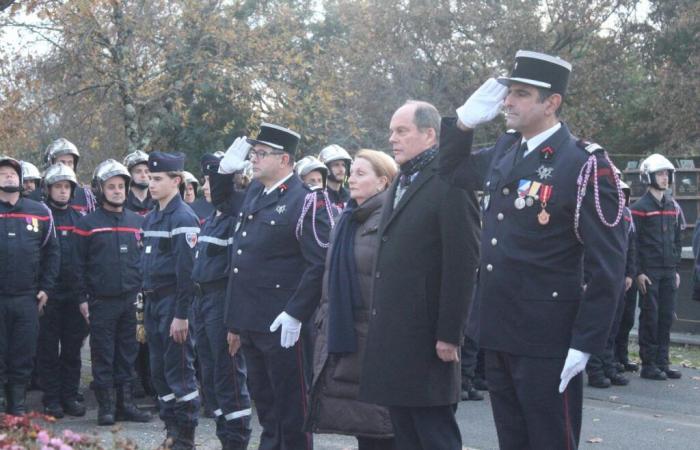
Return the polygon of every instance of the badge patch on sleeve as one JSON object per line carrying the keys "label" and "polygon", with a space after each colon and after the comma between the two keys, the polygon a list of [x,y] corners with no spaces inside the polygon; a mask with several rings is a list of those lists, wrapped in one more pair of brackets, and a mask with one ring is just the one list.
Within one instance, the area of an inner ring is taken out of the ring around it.
{"label": "badge patch on sleeve", "polygon": [[197,241],[197,233],[193,232],[188,232],[185,234],[185,238],[188,245],[192,248],[196,247]]}

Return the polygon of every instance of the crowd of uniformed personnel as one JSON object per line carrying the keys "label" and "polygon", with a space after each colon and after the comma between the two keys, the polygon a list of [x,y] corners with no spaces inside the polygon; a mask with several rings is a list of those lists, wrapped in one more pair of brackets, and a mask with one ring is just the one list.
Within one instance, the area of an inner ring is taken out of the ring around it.
{"label": "crowd of uniformed personnel", "polygon": [[[156,396],[166,431],[164,448],[191,449],[201,408],[216,419],[216,433],[224,449],[247,449],[253,400],[263,429],[260,449],[311,449],[313,432],[356,435],[360,449],[462,448],[454,413],[457,400],[482,400],[479,390],[491,389],[501,448],[579,443],[581,370],[586,369],[589,385],[600,388],[630,383],[623,373],[639,370],[626,351],[639,291],[641,377],[657,381],[682,376],[669,365],[669,340],[679,279],[681,209],[668,193],[675,167],[662,155],[652,155],[641,164],[641,178],[649,191],[629,207],[629,190],[600,146],[574,139],[557,115],[572,66],[559,58],[532,52],[518,52],[512,76],[486,82],[457,112],[459,118],[442,120],[432,104],[409,101],[393,115],[390,127],[394,157],[363,148],[354,157],[336,143],[295,162],[300,134],[279,125],[263,123],[256,138],[238,137],[227,151],[203,155],[200,178],[184,170],[184,154],[140,151],[98,163],[88,186],[75,176],[81,153],[63,137],[47,146],[43,174],[30,162],[0,156],[0,413],[25,414],[25,394],[34,370],[43,395],[44,412],[57,418],[86,414],[80,387],[81,347],[89,334],[93,389],[98,405],[97,424],[153,420],[133,402],[135,389]],[[490,149],[470,153],[473,129],[494,117],[504,107],[511,129]],[[535,389],[518,384],[535,376],[547,381]],[[540,112],[526,111],[526,102],[544,106]],[[547,414],[536,413],[549,401],[556,403]],[[554,439],[551,426],[567,430]]]}

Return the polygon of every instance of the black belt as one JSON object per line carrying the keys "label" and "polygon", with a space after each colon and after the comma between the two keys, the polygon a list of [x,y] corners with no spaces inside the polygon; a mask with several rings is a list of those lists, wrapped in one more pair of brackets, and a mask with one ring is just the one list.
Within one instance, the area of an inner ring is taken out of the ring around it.
{"label": "black belt", "polygon": [[221,291],[226,289],[228,280],[225,278],[218,280],[209,282],[195,283],[195,291],[197,296],[202,297],[209,294],[216,292]]}
{"label": "black belt", "polygon": [[147,300],[152,301],[158,301],[173,294],[175,294],[176,290],[176,286],[174,285],[164,287],[153,290],[143,290],[143,294]]}

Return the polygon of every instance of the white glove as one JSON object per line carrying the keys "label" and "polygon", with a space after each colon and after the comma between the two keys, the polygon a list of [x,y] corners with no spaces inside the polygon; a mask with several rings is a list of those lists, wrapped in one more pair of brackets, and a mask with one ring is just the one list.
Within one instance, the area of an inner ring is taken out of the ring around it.
{"label": "white glove", "polygon": [[506,96],[508,88],[497,81],[493,78],[490,78],[472,94],[462,106],[456,110],[457,115],[461,123],[467,127],[473,129],[480,124],[490,121],[500,112],[503,104],[503,100]]}
{"label": "white glove", "polygon": [[559,393],[563,393],[565,391],[568,384],[572,378],[584,370],[590,357],[590,353],[585,353],[575,349],[569,348],[562,372],[560,376],[561,382],[559,386]]}
{"label": "white glove", "polygon": [[299,338],[302,325],[300,321],[291,316],[285,312],[281,312],[270,326],[270,331],[275,332],[280,326],[282,327],[280,341],[280,345],[284,348],[289,348],[295,345]]}
{"label": "white glove", "polygon": [[229,148],[227,150],[219,166],[218,173],[223,174],[232,174],[242,170],[246,167],[247,157],[251,147],[247,140],[246,136],[236,138]]}

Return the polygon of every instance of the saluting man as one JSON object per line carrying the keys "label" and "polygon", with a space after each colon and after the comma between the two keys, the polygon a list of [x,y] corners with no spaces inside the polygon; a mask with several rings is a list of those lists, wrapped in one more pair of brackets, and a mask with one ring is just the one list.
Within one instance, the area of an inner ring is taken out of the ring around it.
{"label": "saluting man", "polygon": [[197,217],[181,198],[179,188],[183,181],[184,155],[152,152],[148,162],[150,173],[149,191],[157,206],[147,215],[144,225],[144,252],[142,260],[143,292],[146,299],[145,312],[145,325],[150,352],[150,363],[152,380],[160,401],[160,417],[165,422],[167,433],[165,445],[177,449],[194,449],[194,433],[198,422],[199,398],[194,369],[194,347],[189,325],[190,306],[194,297],[194,284],[191,278],[194,256],[194,249],[200,229]]}
{"label": "saluting man", "polygon": [[[486,374],[501,449],[545,448],[572,449],[578,447],[582,415],[582,372],[590,355],[604,349],[625,275],[625,230],[623,224],[624,196],[607,154],[600,146],[577,140],[559,117],[572,65],[558,57],[530,51],[518,51],[511,76],[486,81],[457,111],[459,119],[443,119],[442,172],[453,182],[468,189],[481,188],[484,192],[482,207],[483,227],[478,284],[469,319],[468,333],[486,352]],[[469,156],[473,128],[496,117],[503,107],[510,131],[500,137],[494,146]],[[583,290],[583,274],[593,281]]]}
{"label": "saluting man", "polygon": [[256,139],[238,138],[224,156],[219,169],[219,173],[231,173],[241,168],[248,153],[253,166],[253,180],[248,189],[237,221],[233,244],[226,314],[230,351],[234,353],[241,344],[248,368],[248,383],[263,430],[260,449],[312,449],[312,436],[302,431],[305,412],[307,390],[303,368],[304,355],[299,340],[302,324],[309,320],[320,300],[325,251],[329,236],[329,208],[320,195],[307,188],[293,172],[294,159],[300,135],[284,127],[263,123]]}

